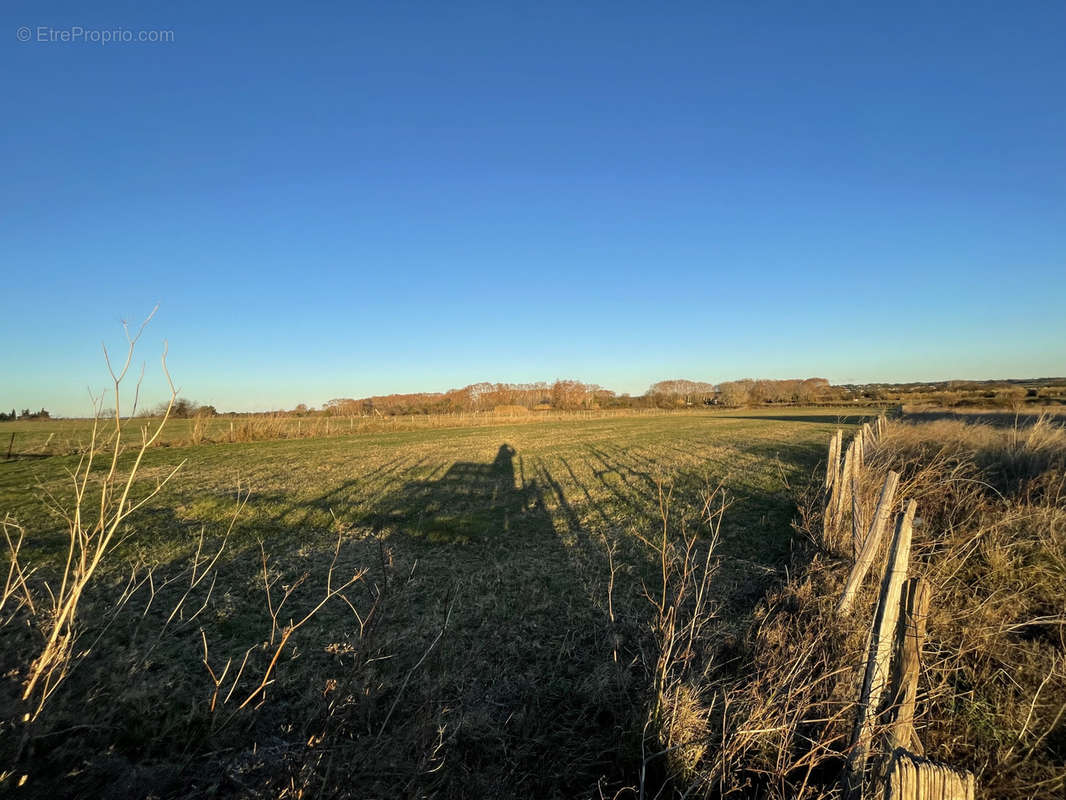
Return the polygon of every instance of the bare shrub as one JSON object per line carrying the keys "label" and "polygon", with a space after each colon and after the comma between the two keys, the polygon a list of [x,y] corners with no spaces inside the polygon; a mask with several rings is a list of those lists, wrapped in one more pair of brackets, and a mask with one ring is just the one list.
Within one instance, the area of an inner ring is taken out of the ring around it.
{"label": "bare shrub", "polygon": [[645,737],[640,779],[640,796],[645,794],[649,765],[660,759],[660,780],[679,785],[698,785],[704,783],[703,765],[710,748],[709,733],[715,700],[710,678],[715,665],[714,655],[717,645],[717,606],[710,593],[711,582],[717,567],[714,551],[728,502],[721,487],[705,492],[694,522],[681,513],[675,523],[672,516],[673,491],[658,483],[658,497],[661,526],[656,535],[642,540],[653,552],[659,572],[659,585],[644,585],[644,593],[653,610],[652,625],[654,657],[645,664],[651,675],[651,702],[645,724]]}
{"label": "bare shrub", "polygon": [[[346,594],[366,575],[366,569],[341,558],[342,529],[317,581],[311,569],[291,577],[261,549],[259,560],[226,553],[232,530],[248,498],[239,488],[229,530],[213,542],[202,529],[193,551],[165,565],[134,559],[123,567],[121,555],[136,552],[137,518],[182,466],[160,470],[157,481],[145,481],[141,476],[145,455],[157,440],[169,416],[140,425],[138,437],[128,435],[140,382],[128,417],[122,415],[122,389],[145,321],[136,334],[127,333],[128,352],[119,369],[108,363],[114,389],[114,411],[105,422],[98,412],[88,447],[70,472],[71,495],[45,494],[50,507],[66,524],[68,538],[58,557],[47,548],[28,551],[26,530],[10,515],[1,520],[7,573],[0,598],[0,709],[0,787],[31,785],[44,794],[55,789],[76,763],[81,793],[144,794],[144,787],[130,784],[139,774],[118,764],[124,753],[156,761],[156,774],[142,777],[155,789],[174,791],[186,782],[226,768],[219,754],[235,745],[253,750],[270,718],[262,715],[268,688],[281,686],[277,675],[283,662],[296,656],[297,642],[327,606],[346,605],[365,631],[365,618]],[[242,603],[243,588],[259,569],[265,600],[264,630],[227,631],[227,605]],[[169,385],[165,348],[161,366]]]}

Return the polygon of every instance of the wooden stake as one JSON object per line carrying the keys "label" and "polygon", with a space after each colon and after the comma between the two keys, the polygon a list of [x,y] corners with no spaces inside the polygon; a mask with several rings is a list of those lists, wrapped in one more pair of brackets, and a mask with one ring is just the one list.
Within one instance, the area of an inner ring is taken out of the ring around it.
{"label": "wooden stake", "polygon": [[885,800],[975,800],[975,784],[974,775],[967,771],[959,771],[942,764],[931,762],[903,751],[897,751],[889,771],[885,796]]}
{"label": "wooden stake", "polygon": [[851,478],[854,467],[853,466],[855,459],[855,440],[853,439],[845,454],[842,472],[838,481],[838,490],[836,493],[836,506],[834,510],[834,522],[838,521],[842,518],[844,509],[850,498]]}
{"label": "wooden stake", "polygon": [[865,433],[867,449],[872,450],[876,448],[877,442],[877,435],[872,426],[868,423],[863,425]]}
{"label": "wooden stake", "polygon": [[888,682],[891,657],[900,609],[900,598],[909,560],[913,520],[916,508],[915,500],[910,500],[898,522],[882,583],[882,588],[871,630],[869,650],[852,743],[845,779],[845,796],[849,798],[861,797],[868,753],[872,737],[872,725]]}
{"label": "wooden stake", "polygon": [[833,534],[835,526],[836,510],[839,495],[841,491],[841,485],[842,474],[840,461],[843,431],[838,429],[833,438],[831,463],[833,471],[829,496],[827,500],[823,516],[823,542],[827,549],[833,549]]}
{"label": "wooden stake", "polygon": [[825,487],[828,491],[833,488],[839,467],[839,454],[836,449],[837,443],[837,438],[834,434],[829,440],[829,444],[826,468]]}
{"label": "wooden stake", "polygon": [[864,539],[858,555],[850,573],[837,608],[838,613],[844,613],[850,608],[856,594],[880,547],[881,540],[890,514],[900,474],[889,470],[869,530]]}
{"label": "wooden stake", "polygon": [[902,594],[899,627],[897,635],[895,667],[893,674],[893,691],[889,717],[890,726],[888,736],[889,748],[905,748],[920,755],[924,752],[913,726],[915,704],[920,666],[920,656],[925,637],[931,594],[929,583],[919,576],[907,580]]}
{"label": "wooden stake", "polygon": [[839,484],[841,471],[841,461],[843,454],[843,431],[838,429],[834,436],[833,454],[834,476],[833,474],[832,488],[836,491]]}
{"label": "wooden stake", "polygon": [[852,501],[852,529],[853,551],[853,558],[857,561],[863,542],[863,523],[859,498],[859,488],[857,479],[853,476],[852,481],[851,497]]}

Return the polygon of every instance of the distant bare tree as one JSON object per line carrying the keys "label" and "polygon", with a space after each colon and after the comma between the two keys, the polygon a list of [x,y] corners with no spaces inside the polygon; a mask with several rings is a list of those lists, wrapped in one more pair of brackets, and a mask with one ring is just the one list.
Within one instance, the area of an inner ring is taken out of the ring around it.
{"label": "distant bare tree", "polygon": [[558,380],[552,385],[551,394],[551,402],[554,409],[571,410],[580,408],[584,405],[586,397],[586,388],[584,384],[575,380]]}

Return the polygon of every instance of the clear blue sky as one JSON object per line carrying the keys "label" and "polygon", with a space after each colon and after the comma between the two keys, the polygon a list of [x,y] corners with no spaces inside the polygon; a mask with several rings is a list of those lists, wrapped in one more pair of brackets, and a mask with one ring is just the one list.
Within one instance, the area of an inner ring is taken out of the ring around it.
{"label": "clear blue sky", "polygon": [[[161,306],[141,349],[152,364],[165,337],[182,394],[225,410],[269,408],[395,391],[441,390],[480,380],[519,381],[573,377],[640,394],[655,379],[822,376],[836,382],[1066,374],[1066,4],[1061,2],[835,3],[463,3],[53,3],[4,3],[0,68],[3,84],[0,327],[0,406],[42,406],[67,415],[86,411],[85,388],[105,386],[99,341],[120,342],[119,322]],[[74,26],[89,30],[173,30],[172,43],[38,42]]]}

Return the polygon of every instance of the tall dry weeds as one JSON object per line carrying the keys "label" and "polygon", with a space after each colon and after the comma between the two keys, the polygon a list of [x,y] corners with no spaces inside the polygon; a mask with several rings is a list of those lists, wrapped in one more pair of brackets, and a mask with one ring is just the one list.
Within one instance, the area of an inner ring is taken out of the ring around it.
{"label": "tall dry weeds", "polygon": [[[927,756],[976,773],[979,798],[1058,798],[1066,788],[1066,546],[1066,430],[1043,417],[1032,424],[1004,429],[958,421],[890,424],[876,448],[866,453],[866,466],[857,485],[855,511],[868,521],[888,470],[901,474],[896,506],[913,498],[918,504],[910,574],[924,576],[932,586],[933,596],[919,689],[916,729]],[[851,612],[841,615],[835,609],[854,552],[835,538],[825,550],[819,486],[801,509],[797,527],[807,535],[811,560],[763,607],[752,641],[753,674],[745,684],[725,691],[735,717],[723,736],[721,775],[732,774],[731,782],[722,782],[723,794],[753,790],[774,797],[833,795],[846,754],[878,578],[868,577]],[[874,564],[883,565],[887,540]]]}
{"label": "tall dry weeds", "polygon": [[[137,513],[158,496],[182,465],[167,468],[156,482],[144,482],[140,475],[145,454],[158,441],[176,394],[167,372],[165,347],[161,367],[171,391],[168,411],[161,419],[141,424],[136,435],[129,435],[141,385],[138,379],[129,413],[122,415],[123,391],[137,343],[151,315],[134,335],[127,330],[126,360],[115,369],[104,349],[113,387],[113,413],[105,420],[98,406],[89,444],[70,473],[70,495],[45,492],[46,503],[67,524],[66,544],[58,559],[46,549],[27,552],[25,528],[8,514],[1,521],[7,573],[0,599],[0,673],[0,786],[32,793],[52,792],[64,773],[80,774],[82,790],[109,786],[110,763],[122,750],[155,754],[160,764],[153,788],[179,785],[194,763],[200,776],[204,759],[217,764],[221,738],[239,727],[245,735],[262,726],[261,713],[282,661],[296,656],[298,640],[327,605],[346,605],[365,630],[365,620],[347,594],[366,575],[366,569],[341,560],[342,531],[318,578],[309,570],[291,577],[261,549],[260,559],[226,558],[227,543],[248,496],[239,489],[229,530],[212,544],[202,529],[193,552],[164,566],[136,560],[123,566],[115,554],[137,536]],[[246,630],[238,638],[227,628],[221,593],[231,602],[260,568],[266,613],[264,629]],[[126,783],[107,788],[114,794],[140,794],[145,787]],[[121,780],[137,780],[126,769]]]}

